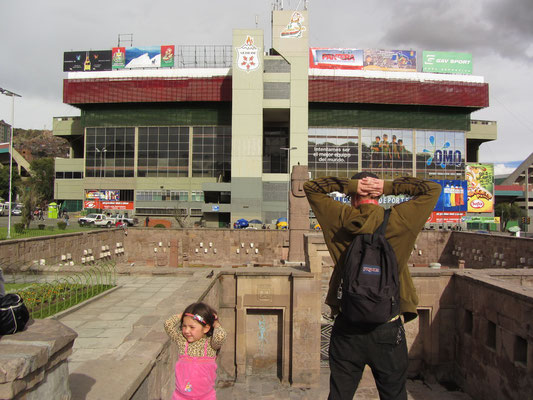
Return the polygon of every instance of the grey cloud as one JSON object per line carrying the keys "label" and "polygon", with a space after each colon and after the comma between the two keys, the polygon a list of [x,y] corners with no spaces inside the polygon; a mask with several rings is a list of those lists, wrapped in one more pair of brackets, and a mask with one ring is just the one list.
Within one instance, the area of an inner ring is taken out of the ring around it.
{"label": "grey cloud", "polygon": [[429,2],[422,0],[412,0],[405,3],[398,3],[393,7],[386,34],[382,38],[383,42],[392,46],[401,46],[421,50],[464,51],[473,53],[478,56],[496,54],[505,58],[519,61],[528,62],[533,58],[528,56],[526,52],[531,42],[533,27],[533,7],[526,5],[532,0],[500,0],[494,1],[482,0],[476,1],[468,0],[460,2],[450,0],[439,2]]}

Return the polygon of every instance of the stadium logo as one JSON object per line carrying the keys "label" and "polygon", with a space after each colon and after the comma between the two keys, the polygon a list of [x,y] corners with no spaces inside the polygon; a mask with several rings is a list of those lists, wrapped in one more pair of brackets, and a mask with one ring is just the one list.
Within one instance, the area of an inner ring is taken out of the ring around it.
{"label": "stadium logo", "polygon": [[238,54],[237,63],[238,68],[247,72],[255,70],[259,68],[259,49],[254,44],[254,39],[248,35],[246,41],[240,48],[236,48],[237,54]]}
{"label": "stadium logo", "polygon": [[290,22],[285,29],[281,31],[280,36],[282,38],[301,38],[306,28],[303,24],[304,18],[300,12],[296,11],[292,14]]}
{"label": "stadium logo", "polygon": [[443,169],[450,165],[461,166],[462,162],[462,156],[460,151],[458,150],[453,151],[450,147],[451,146],[449,142],[445,142],[441,149],[436,150],[436,142],[434,136],[430,136],[429,141],[433,148],[431,149],[423,149],[423,153],[431,154],[425,163],[429,166],[434,162]]}

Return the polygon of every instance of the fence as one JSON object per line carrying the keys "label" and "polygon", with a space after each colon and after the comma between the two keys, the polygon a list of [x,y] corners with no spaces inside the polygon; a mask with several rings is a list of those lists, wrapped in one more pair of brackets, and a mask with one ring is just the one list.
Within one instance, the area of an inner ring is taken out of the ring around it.
{"label": "fence", "polygon": [[30,274],[6,274],[5,279],[8,288],[14,284],[27,284],[31,285],[18,290],[15,288],[7,291],[16,292],[23,298],[32,318],[45,318],[67,309],[79,303],[116,286],[116,274],[115,263],[109,262],[98,264],[80,272],[53,278],[42,275]]}

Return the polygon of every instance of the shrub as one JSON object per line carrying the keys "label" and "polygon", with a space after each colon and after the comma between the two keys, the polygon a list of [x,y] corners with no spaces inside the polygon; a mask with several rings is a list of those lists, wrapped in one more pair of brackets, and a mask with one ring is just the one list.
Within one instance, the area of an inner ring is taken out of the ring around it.
{"label": "shrub", "polygon": [[39,224],[38,227],[39,230],[45,230],[45,225],[43,224]]}
{"label": "shrub", "polygon": [[23,233],[25,230],[25,224],[23,223],[15,223],[14,226],[15,232],[21,234],[19,233]]}
{"label": "shrub", "polygon": [[57,225],[60,230],[64,230],[66,229],[67,223],[63,221],[59,221],[58,220]]}
{"label": "shrub", "polygon": [[165,225],[161,224],[158,224],[154,225],[154,228],[161,228],[165,229],[166,228]]}

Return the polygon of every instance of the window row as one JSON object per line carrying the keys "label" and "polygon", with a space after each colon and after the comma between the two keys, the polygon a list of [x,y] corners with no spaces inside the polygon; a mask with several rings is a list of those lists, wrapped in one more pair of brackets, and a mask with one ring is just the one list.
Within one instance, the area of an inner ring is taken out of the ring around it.
{"label": "window row", "polygon": [[83,172],[74,171],[74,172],[65,171],[65,172],[56,171],[55,176],[56,179],[83,179]]}
{"label": "window row", "polygon": [[[189,201],[189,191],[156,190],[138,190],[136,193],[136,200],[139,201]],[[204,191],[191,191],[191,201],[196,202],[204,202]]]}

